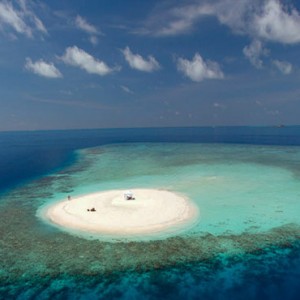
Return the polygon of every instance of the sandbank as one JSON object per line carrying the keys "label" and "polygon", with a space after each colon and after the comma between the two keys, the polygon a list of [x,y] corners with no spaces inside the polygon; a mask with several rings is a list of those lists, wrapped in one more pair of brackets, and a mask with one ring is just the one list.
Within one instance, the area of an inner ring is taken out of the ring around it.
{"label": "sandbank", "polygon": [[[50,222],[63,227],[91,233],[114,235],[127,235],[149,234],[168,230],[171,228],[179,228],[192,222],[198,214],[198,208],[185,196],[164,190],[148,189],[132,189],[135,200],[124,200],[124,191],[116,190],[94,193],[85,195],[56,203],[50,206],[45,210],[44,215]],[[87,211],[94,207],[96,211]]]}

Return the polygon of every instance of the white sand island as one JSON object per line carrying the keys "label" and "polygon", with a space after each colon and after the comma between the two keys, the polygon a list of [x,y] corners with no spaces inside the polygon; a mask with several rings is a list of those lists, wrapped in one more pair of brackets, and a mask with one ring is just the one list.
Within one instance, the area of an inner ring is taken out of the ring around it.
{"label": "white sand island", "polygon": [[[198,209],[190,200],[183,196],[169,191],[149,189],[136,189],[132,191],[134,199],[130,200],[124,200],[124,191],[117,190],[95,193],[86,195],[56,203],[46,209],[44,216],[53,223],[63,227],[91,233],[114,235],[130,235],[147,234],[164,231],[174,227],[180,227],[189,224],[195,219],[198,214]],[[93,207],[96,211],[90,211]]]}

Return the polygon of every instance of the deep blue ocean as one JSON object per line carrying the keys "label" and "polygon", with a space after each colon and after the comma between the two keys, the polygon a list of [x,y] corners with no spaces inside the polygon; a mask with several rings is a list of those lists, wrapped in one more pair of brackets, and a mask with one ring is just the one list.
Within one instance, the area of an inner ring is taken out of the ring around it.
{"label": "deep blue ocean", "polygon": [[[221,145],[244,145],[243,149],[257,145],[292,149],[300,147],[300,126],[287,126],[285,127],[229,127],[110,129],[15,132],[0,132],[0,206],[1,211],[0,264],[0,299],[276,299],[300,299],[300,246],[298,229],[276,229],[276,243],[267,243],[275,236],[274,232],[258,236],[260,244],[253,247],[253,243],[249,246],[250,237],[246,234],[242,237],[231,237],[230,241],[240,245],[241,252],[229,253],[215,250],[214,236],[205,236],[205,242],[212,247],[209,255],[203,254],[206,250],[199,245],[201,240],[196,237],[182,238],[145,243],[121,243],[117,246],[108,242],[86,241],[68,235],[26,219],[26,212],[38,205],[26,201],[49,197],[49,187],[54,182],[51,174],[68,175],[66,170],[78,171],[71,167],[78,161],[78,150],[107,145],[135,143],[198,144]],[[70,262],[48,259],[47,251],[60,253],[62,249],[70,253]],[[294,158],[286,164],[292,165],[294,174],[300,174],[300,161]],[[20,227],[35,235],[34,241],[14,233],[20,231]],[[80,252],[90,256],[82,264]],[[101,254],[101,267],[96,259],[98,249]],[[121,249],[127,253],[126,261],[122,259]],[[144,251],[145,259],[135,255]],[[84,264],[90,264],[91,268],[84,269]],[[64,248],[58,248],[62,243],[66,243]],[[33,242],[39,245],[35,249]],[[285,236],[290,232],[292,237]],[[38,195],[34,191],[35,187],[38,191]],[[27,195],[23,199],[21,193]],[[280,163],[285,163],[283,158]]]}
{"label": "deep blue ocean", "polygon": [[215,127],[166,128],[118,129],[65,130],[57,131],[0,132],[0,191],[35,177],[45,174],[72,162],[74,150],[114,143],[147,142],[214,143],[258,144],[267,145],[300,145],[300,126],[291,126],[282,128],[276,127]]}

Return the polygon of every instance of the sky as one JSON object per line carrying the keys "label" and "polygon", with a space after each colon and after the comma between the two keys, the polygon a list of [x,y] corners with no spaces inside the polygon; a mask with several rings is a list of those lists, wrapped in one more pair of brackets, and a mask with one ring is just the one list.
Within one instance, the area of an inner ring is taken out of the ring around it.
{"label": "sky", "polygon": [[300,3],[296,0],[195,0],[187,1],[165,0],[88,0],[52,0],[46,1],[18,0],[14,1],[0,0],[0,131],[93,128],[210,126],[253,126],[300,125]]}

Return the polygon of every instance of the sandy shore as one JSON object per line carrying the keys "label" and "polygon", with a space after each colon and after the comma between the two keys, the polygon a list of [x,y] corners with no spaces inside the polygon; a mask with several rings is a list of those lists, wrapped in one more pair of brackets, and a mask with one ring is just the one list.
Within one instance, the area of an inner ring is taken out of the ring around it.
{"label": "sandy shore", "polygon": [[[186,224],[195,219],[198,213],[196,206],[188,199],[178,194],[163,190],[145,189],[136,189],[132,191],[136,200],[124,200],[124,191],[117,190],[90,194],[57,203],[47,208],[44,215],[47,219],[56,224],[64,227],[87,232],[107,234],[128,235],[142,234],[158,232],[168,229],[171,227]],[[94,207],[96,212],[87,211]]]}

